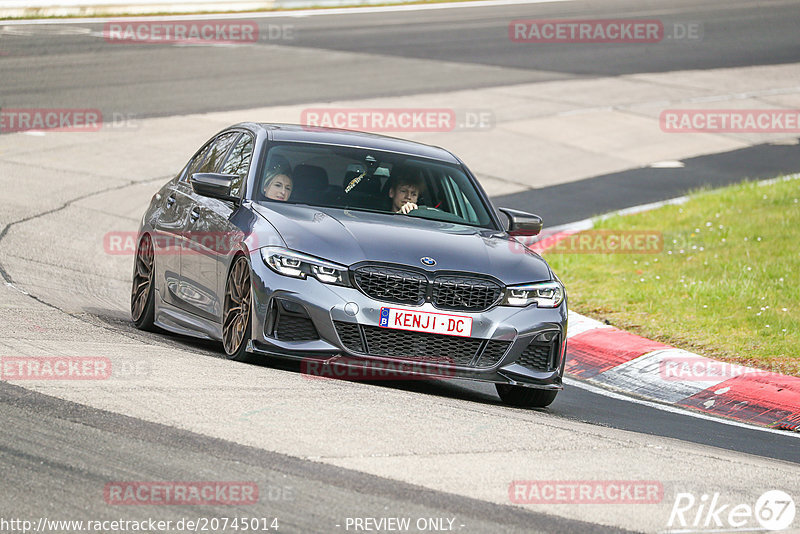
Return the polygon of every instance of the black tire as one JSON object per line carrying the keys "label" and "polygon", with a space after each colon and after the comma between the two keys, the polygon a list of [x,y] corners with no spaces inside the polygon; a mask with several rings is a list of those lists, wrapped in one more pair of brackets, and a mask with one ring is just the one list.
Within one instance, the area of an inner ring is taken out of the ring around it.
{"label": "black tire", "polygon": [[495,384],[497,392],[501,399],[504,403],[513,406],[521,407],[542,408],[550,405],[555,399],[559,390],[545,390],[506,384]]}
{"label": "black tire", "polygon": [[146,233],[139,242],[134,262],[134,269],[131,296],[131,317],[136,328],[146,331],[154,332],[158,330],[154,323],[154,287],[155,255],[152,240]]}
{"label": "black tire", "polygon": [[252,321],[251,316],[251,308],[252,296],[250,278],[250,267],[245,256],[239,255],[233,261],[227,279],[223,310],[222,334],[223,348],[228,359],[241,362],[250,362],[254,360],[253,355],[246,351],[247,345],[251,338]]}

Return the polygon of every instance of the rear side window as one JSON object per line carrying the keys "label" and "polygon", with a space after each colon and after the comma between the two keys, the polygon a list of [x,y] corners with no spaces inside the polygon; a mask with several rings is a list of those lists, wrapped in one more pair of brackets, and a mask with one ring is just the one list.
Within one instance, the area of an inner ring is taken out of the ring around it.
{"label": "rear side window", "polygon": [[234,180],[231,189],[231,194],[238,197],[241,193],[242,187],[246,179],[249,169],[252,157],[254,142],[253,137],[248,134],[244,134],[232,149],[220,172],[226,174],[236,175],[238,178]]}
{"label": "rear side window", "polygon": [[192,174],[206,172],[215,172],[231,145],[241,133],[238,132],[229,132],[219,136],[206,145],[191,162],[182,180],[187,181]]}
{"label": "rear side window", "polygon": [[187,169],[181,181],[188,181],[192,174],[198,172],[197,168],[198,169],[205,159],[213,145],[213,141],[204,147],[194,158],[189,164]]}
{"label": "rear side window", "polygon": [[211,149],[206,158],[196,172],[204,173],[210,173],[217,172],[223,160],[231,146],[240,134],[237,132],[231,132],[219,136],[216,141],[212,144]]}

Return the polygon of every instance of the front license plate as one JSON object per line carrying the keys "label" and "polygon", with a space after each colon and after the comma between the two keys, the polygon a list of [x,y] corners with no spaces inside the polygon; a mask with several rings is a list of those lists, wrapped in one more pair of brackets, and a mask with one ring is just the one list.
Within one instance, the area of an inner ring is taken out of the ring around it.
{"label": "front license plate", "polygon": [[415,331],[466,337],[471,335],[472,317],[448,314],[417,311],[395,308],[382,307],[380,311],[379,327]]}

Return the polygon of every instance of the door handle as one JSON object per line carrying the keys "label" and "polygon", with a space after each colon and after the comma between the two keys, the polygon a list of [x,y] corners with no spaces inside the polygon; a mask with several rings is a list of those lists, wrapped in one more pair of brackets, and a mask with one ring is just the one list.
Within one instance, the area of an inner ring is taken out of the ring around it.
{"label": "door handle", "polygon": [[167,198],[166,203],[166,207],[169,208],[170,208],[175,204],[176,200],[175,196],[172,194],[170,194]]}

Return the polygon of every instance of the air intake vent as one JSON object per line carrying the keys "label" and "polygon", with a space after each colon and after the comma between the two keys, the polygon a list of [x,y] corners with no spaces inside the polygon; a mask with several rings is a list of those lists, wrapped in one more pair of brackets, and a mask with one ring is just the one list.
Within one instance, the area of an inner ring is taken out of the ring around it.
{"label": "air intake vent", "polygon": [[548,372],[554,370],[557,366],[558,361],[557,357],[560,344],[560,336],[556,336],[550,343],[532,341],[518,359],[516,363],[532,370],[543,372]]}
{"label": "air intake vent", "polygon": [[268,318],[265,325],[265,336],[284,341],[306,341],[319,339],[319,335],[312,321],[303,307],[296,303],[277,298],[273,300]]}

